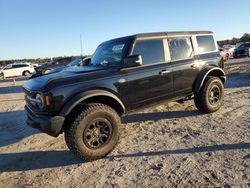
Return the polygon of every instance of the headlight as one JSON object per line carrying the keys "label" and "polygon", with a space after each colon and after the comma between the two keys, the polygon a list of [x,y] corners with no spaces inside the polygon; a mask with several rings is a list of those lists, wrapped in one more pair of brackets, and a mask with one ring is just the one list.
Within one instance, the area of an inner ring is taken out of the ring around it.
{"label": "headlight", "polygon": [[44,107],[44,103],[43,96],[41,94],[37,93],[35,97],[36,103],[37,106],[41,109],[45,108]]}

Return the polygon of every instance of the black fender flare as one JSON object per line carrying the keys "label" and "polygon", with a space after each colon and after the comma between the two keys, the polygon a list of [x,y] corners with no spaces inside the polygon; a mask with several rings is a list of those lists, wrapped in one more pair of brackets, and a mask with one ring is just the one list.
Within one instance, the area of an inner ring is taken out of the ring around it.
{"label": "black fender flare", "polygon": [[222,80],[223,84],[226,82],[226,75],[222,68],[217,67],[213,67],[209,66],[210,67],[207,67],[201,70],[195,81],[193,88],[194,92],[198,92],[200,90],[204,83],[206,78],[209,76],[216,76],[220,78]]}
{"label": "black fender flare", "polygon": [[95,89],[95,90],[86,91],[78,94],[77,95],[73,97],[67,102],[66,103],[61,110],[59,115],[62,116],[67,116],[74,108],[75,107],[83,101],[92,97],[100,96],[104,96],[109,97],[115,100],[120,104],[122,108],[124,113],[125,113],[126,110],[124,105],[122,101],[114,94],[108,91],[99,89]]}

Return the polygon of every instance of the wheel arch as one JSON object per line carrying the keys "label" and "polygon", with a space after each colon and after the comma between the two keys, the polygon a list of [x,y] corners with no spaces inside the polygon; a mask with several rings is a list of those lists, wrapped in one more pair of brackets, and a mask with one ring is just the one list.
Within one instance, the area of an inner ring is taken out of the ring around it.
{"label": "wheel arch", "polygon": [[126,109],[122,101],[114,94],[108,91],[104,90],[93,90],[89,91],[86,91],[79,94],[78,94],[72,98],[65,104],[60,112],[60,115],[63,116],[67,116],[76,108],[86,103],[100,103],[105,104],[113,108],[120,116],[126,112]]}
{"label": "wheel arch", "polygon": [[195,82],[193,86],[193,90],[194,92],[198,92],[200,90],[204,83],[206,78],[209,76],[219,77],[224,85],[226,81],[226,75],[222,68],[216,67],[205,67],[207,68],[203,69],[197,77]]}
{"label": "wheel arch", "polygon": [[23,76],[25,76],[25,74],[27,71],[30,75],[30,71],[28,70],[23,70],[22,73]]}

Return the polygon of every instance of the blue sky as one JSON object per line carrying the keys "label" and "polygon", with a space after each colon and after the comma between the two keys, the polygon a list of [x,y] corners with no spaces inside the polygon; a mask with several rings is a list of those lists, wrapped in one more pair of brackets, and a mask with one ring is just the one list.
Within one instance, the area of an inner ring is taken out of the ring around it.
{"label": "blue sky", "polygon": [[218,40],[225,39],[229,39],[233,37],[240,37],[245,33],[250,31],[250,18],[249,11],[250,1],[248,0],[158,0],[88,0],[90,1],[78,0],[0,0],[0,59],[30,58],[75,55],[80,55],[80,34],[82,34],[84,54],[92,54],[99,43],[113,38],[143,32],[168,31],[197,30],[211,30],[215,32]]}

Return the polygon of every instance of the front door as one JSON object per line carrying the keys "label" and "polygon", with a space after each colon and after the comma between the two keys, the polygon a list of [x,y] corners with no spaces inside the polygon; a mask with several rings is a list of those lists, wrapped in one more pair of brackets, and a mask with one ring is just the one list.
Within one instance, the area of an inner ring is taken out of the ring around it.
{"label": "front door", "polygon": [[132,54],[133,55],[137,54],[142,56],[142,66],[122,69],[122,72],[125,73],[124,83],[120,83],[119,92],[124,102],[128,109],[133,108],[137,108],[155,103],[165,99],[172,96],[173,92],[173,80],[171,64],[166,61],[164,50],[164,46],[163,39],[150,39],[146,40],[137,40],[133,49]]}

